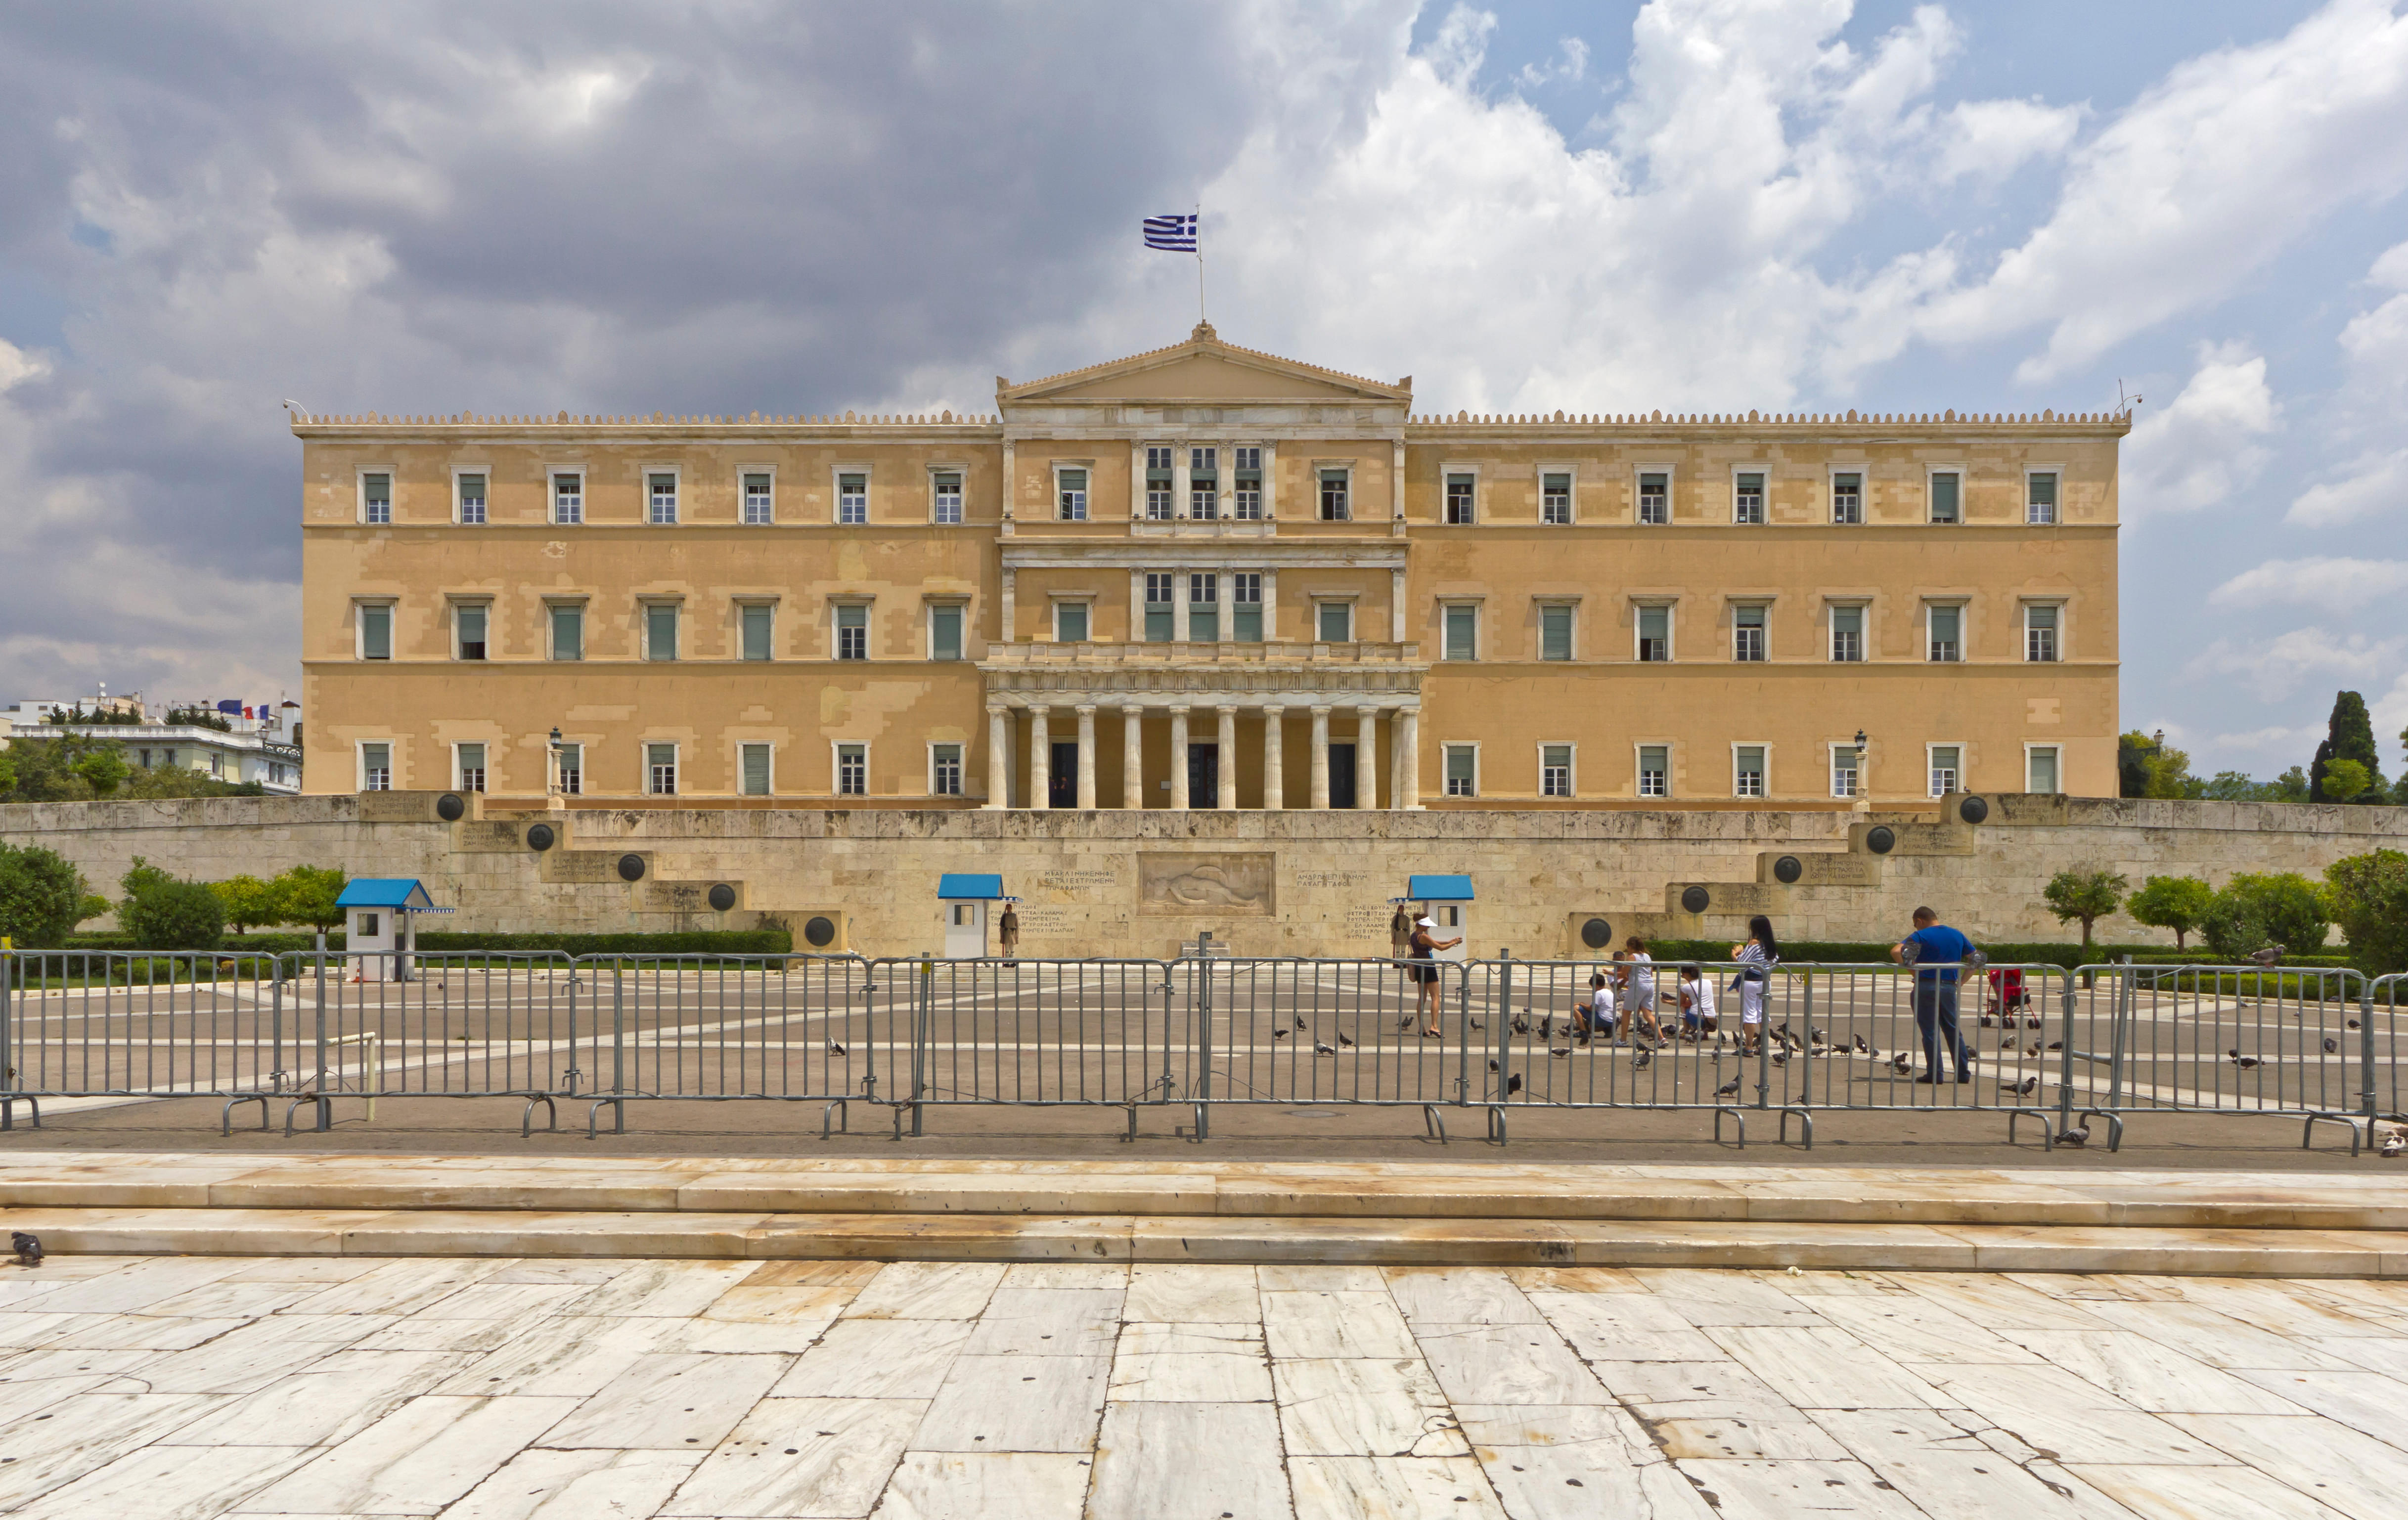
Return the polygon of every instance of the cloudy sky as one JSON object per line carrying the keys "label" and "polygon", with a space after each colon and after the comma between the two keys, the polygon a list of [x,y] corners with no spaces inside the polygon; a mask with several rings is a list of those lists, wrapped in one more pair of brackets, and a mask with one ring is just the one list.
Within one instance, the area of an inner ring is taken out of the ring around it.
{"label": "cloudy sky", "polygon": [[155,697],[265,696],[296,689],[298,456],[279,400],[323,410],[989,408],[996,374],[1025,377],[1180,338],[1193,320],[1193,265],[1135,246],[1141,214],[1204,204],[1215,323],[1230,340],[1378,376],[1412,373],[1422,405],[1483,410],[2103,408],[2124,389],[2145,396],[2125,458],[2123,717],[2186,743],[2198,767],[2270,774],[2307,759],[2337,687],[2365,691],[2395,772],[2408,692],[2408,18],[2387,0],[2021,0],[2009,4],[1748,0],[1420,7],[1404,0],[867,6],[738,0],[313,4],[0,0],[0,465],[13,550],[0,563],[0,652],[16,697],[143,688]]}

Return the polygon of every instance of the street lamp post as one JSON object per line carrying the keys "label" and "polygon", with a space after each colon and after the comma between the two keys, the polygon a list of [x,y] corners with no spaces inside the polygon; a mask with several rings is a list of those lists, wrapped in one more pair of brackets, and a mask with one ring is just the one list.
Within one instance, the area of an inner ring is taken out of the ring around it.
{"label": "street lamp post", "polygon": [[547,751],[547,795],[549,807],[556,810],[562,806],[563,782],[561,764],[562,759],[562,732],[555,725],[550,732]]}

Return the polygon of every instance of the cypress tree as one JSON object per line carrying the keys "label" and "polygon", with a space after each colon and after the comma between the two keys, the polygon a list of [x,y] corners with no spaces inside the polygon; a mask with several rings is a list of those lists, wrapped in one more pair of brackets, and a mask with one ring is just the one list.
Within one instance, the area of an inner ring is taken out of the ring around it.
{"label": "cypress tree", "polygon": [[2311,770],[2310,801],[2351,803],[2358,798],[2327,796],[2323,785],[2328,763],[2338,759],[2354,760],[2365,766],[2372,780],[2371,793],[2384,789],[2379,760],[2367,707],[2359,692],[2339,691],[2329,722],[2328,737],[2317,747]]}

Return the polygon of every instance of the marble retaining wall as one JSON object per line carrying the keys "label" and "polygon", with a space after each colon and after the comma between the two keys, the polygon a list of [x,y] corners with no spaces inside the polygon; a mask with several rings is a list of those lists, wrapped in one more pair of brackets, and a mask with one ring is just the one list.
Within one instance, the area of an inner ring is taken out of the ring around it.
{"label": "marble retaining wall", "polygon": [[[459,820],[444,822],[434,792],[45,805],[0,807],[0,840],[58,848],[107,894],[136,857],[199,879],[273,874],[296,863],[339,866],[354,875],[418,876],[453,915],[442,929],[571,931],[733,928],[827,916],[854,950],[902,955],[942,946],[938,875],[946,871],[997,872],[1020,902],[1024,955],[1170,955],[1204,929],[1242,955],[1385,955],[1389,902],[1412,873],[1462,873],[1475,878],[1469,948],[1531,958],[1583,955],[1577,926],[1599,916],[1620,934],[1733,936],[1760,910],[1794,939],[1868,939],[1899,932],[1920,902],[1983,939],[2070,938],[2040,904],[2042,887],[2058,869],[2103,863],[2131,877],[2289,870],[2316,873],[2340,857],[2408,841],[2408,809],[1989,796],[1984,823],[1941,822],[1956,811],[1872,815],[1772,811],[1061,813],[860,810],[603,809],[485,816],[473,798]],[[2172,941],[2118,916],[2100,926],[2106,939]],[[531,849],[528,831],[548,821],[552,847]],[[1683,893],[1703,888],[1704,912],[1682,911]],[[730,909],[710,907],[712,886],[733,888]],[[1800,863],[1794,884],[1774,870],[1784,855]],[[1876,827],[1890,829],[1888,852],[1871,848]],[[626,856],[643,867],[638,880],[622,878]]]}

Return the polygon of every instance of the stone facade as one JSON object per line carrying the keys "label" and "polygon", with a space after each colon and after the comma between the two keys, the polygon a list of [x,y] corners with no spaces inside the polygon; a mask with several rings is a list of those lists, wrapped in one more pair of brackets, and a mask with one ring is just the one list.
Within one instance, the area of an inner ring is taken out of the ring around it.
{"label": "stone facade", "polygon": [[[1018,900],[1025,956],[1168,956],[1207,930],[1241,955],[1385,955],[1390,904],[1412,873],[1462,872],[1475,880],[1470,948],[1536,958],[1581,956],[1580,924],[1598,916],[1622,934],[1738,937],[1750,912],[1766,912],[1793,939],[1866,939],[1896,934],[1920,902],[1983,939],[2051,941],[2070,936],[2039,904],[2047,877],[2069,865],[2106,864],[2128,874],[2190,874],[2219,883],[2239,871],[2307,871],[2408,836],[2408,809],[2086,800],[1994,793],[1979,826],[1957,822],[1957,797],[1942,812],[1702,811],[1339,813],[606,808],[510,812],[469,799],[459,819],[441,820],[442,794],[397,792],[359,796],[42,804],[0,808],[0,839],[58,848],[106,891],[136,856],[203,880],[308,863],[426,880],[439,903],[458,910],[444,930],[616,931],[829,922],[837,945],[873,954],[912,954],[942,945],[937,879],[945,871],[996,872]],[[2166,940],[2117,917],[2100,930],[2118,941]],[[733,901],[725,912],[710,907],[711,888],[725,885]],[[1704,912],[1682,910],[1691,887],[1707,891]],[[1877,854],[1871,833],[1885,827],[1894,844]],[[549,848],[530,847],[538,826],[552,831]],[[1796,881],[1780,880],[1784,857],[1797,861]]]}
{"label": "stone facade", "polygon": [[974,417],[300,416],[308,789],[461,788],[530,801],[547,795],[559,756],[570,790],[649,806],[696,799],[800,804],[1128,811],[1822,806],[1928,802],[1935,788],[2112,793],[2117,725],[2116,459],[2126,415],[1414,415],[1411,380],[1375,381],[1233,347],[1201,325],[1185,344],[1038,381],[998,383],[995,414]]}

